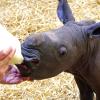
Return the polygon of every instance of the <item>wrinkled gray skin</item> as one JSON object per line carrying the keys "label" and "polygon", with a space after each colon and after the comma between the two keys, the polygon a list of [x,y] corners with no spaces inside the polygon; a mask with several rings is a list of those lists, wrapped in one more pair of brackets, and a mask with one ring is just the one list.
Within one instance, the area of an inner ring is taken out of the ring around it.
{"label": "wrinkled gray skin", "polygon": [[[20,73],[20,77],[14,73],[14,77],[11,79],[8,78],[9,75],[4,77],[4,81],[9,84],[10,83],[18,83],[24,80],[21,80],[23,77],[26,78],[25,80],[38,80],[52,77],[57,75],[62,72],[68,72],[74,75],[76,82],[80,92],[80,100],[93,100],[93,92],[97,93],[96,94],[96,100],[100,100],[100,23],[96,23],[95,21],[90,21],[92,20],[86,21],[77,22],[73,21],[75,20],[69,7],[68,3],[64,0],[59,0],[58,8],[57,9],[57,13],[59,18],[63,23],[65,25],[57,29],[49,31],[50,32],[44,32],[35,34],[33,33],[28,37],[25,40],[22,44],[22,53],[24,57],[24,61],[22,65],[17,65],[18,70],[17,73]],[[18,81],[14,80],[15,76],[19,79],[16,80]],[[13,74],[12,71],[11,74]]]}

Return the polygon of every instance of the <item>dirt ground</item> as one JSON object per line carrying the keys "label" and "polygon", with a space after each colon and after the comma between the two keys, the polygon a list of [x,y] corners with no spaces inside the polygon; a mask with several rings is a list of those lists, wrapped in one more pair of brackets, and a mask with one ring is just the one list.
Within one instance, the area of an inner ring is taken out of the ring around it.
{"label": "dirt ground", "polygon": [[[57,2],[58,4],[57,0],[0,0],[0,23],[6,27],[9,32],[10,32],[17,37],[18,37],[21,42],[32,32],[41,32],[56,28],[62,26],[62,24],[59,20],[56,14]],[[4,85],[0,84],[0,100],[79,100],[79,92],[78,90],[75,82],[72,75],[67,73],[62,73],[57,76],[53,78],[42,80],[41,81],[27,82],[27,81],[17,85]],[[92,19],[100,22],[100,0],[68,0],[74,15],[77,21],[84,19]]]}

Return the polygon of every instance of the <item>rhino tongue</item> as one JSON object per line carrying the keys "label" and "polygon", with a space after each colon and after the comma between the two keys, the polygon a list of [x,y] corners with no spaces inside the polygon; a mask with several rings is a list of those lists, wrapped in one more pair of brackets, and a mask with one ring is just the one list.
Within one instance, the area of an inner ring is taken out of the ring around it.
{"label": "rhino tongue", "polygon": [[1,83],[10,84],[16,84],[22,82],[23,80],[21,76],[20,72],[16,66],[14,65],[9,65],[9,70],[8,68],[7,72],[3,78],[3,82]]}
{"label": "rhino tongue", "polygon": [[5,76],[3,80],[4,80],[4,83],[9,84],[16,84],[22,82],[21,77],[20,79],[19,75],[13,74],[15,75],[11,74],[7,76]]}

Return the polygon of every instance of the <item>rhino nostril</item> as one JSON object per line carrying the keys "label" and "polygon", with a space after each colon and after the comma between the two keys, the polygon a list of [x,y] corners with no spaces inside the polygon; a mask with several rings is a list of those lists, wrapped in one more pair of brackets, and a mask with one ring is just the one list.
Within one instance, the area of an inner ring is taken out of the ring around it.
{"label": "rhino nostril", "polygon": [[34,59],[32,62],[34,63],[32,64],[38,64],[39,62],[39,60],[38,59]]}

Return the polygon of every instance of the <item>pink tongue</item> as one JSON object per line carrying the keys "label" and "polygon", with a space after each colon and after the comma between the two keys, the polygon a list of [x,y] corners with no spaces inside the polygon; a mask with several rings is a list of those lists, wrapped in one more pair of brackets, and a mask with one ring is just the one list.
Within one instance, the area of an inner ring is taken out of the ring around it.
{"label": "pink tongue", "polygon": [[4,77],[4,79],[3,77],[4,83],[9,84],[16,84],[21,82],[22,80],[19,70],[14,66],[16,65],[10,65],[7,73]]}
{"label": "pink tongue", "polygon": [[9,74],[11,75],[5,76],[4,81],[9,84],[16,84],[21,82],[22,81],[19,75],[13,74]]}

